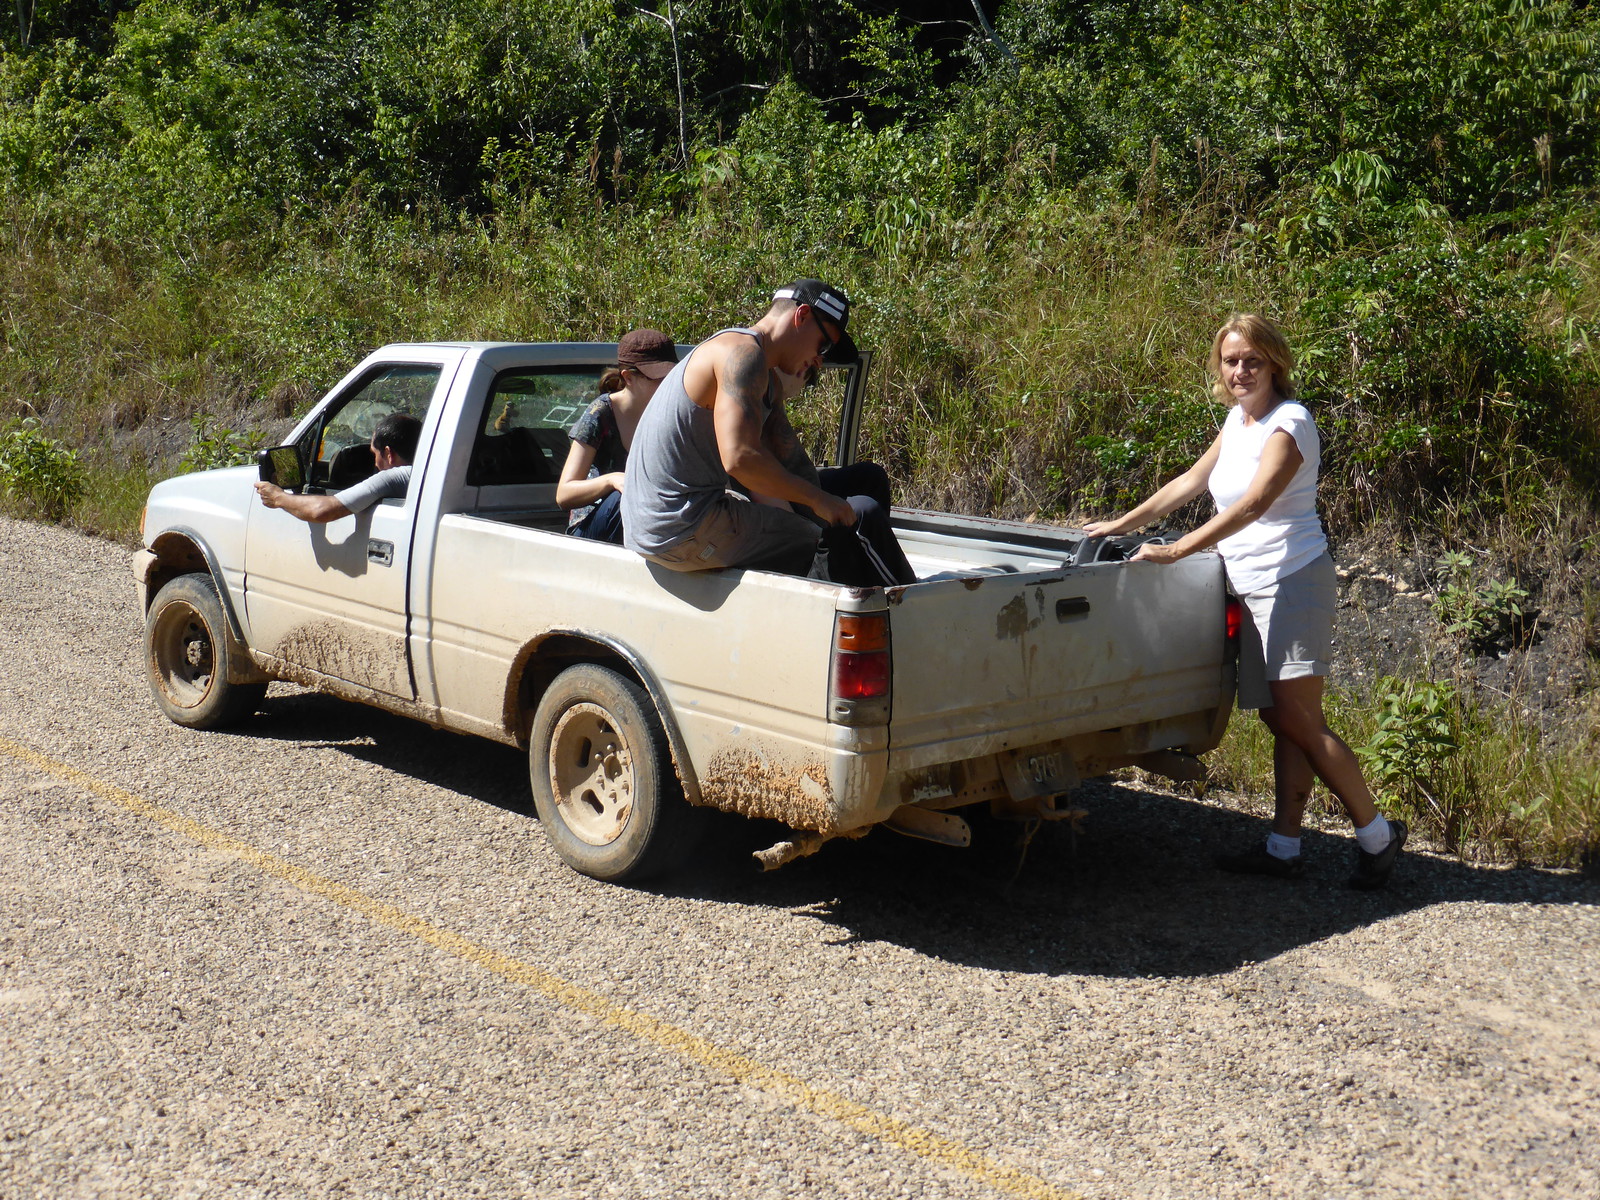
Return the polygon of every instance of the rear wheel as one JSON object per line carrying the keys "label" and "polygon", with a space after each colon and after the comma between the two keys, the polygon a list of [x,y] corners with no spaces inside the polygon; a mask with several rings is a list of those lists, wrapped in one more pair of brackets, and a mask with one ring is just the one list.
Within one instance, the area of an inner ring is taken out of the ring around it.
{"label": "rear wheel", "polygon": [[265,697],[266,682],[238,683],[229,681],[245,652],[230,636],[215,583],[208,574],[185,574],[172,579],[160,589],[147,615],[144,638],[145,663],[151,691],[159,707],[173,722],[194,729],[214,729],[234,724],[253,713]]}
{"label": "rear wheel", "polygon": [[699,836],[705,814],[685,802],[661,722],[644,689],[636,681],[604,666],[581,664],[565,670],[551,685],[536,710],[530,737],[530,779],[538,814],[559,856],[579,873],[607,881],[639,879],[671,869],[687,857]]}

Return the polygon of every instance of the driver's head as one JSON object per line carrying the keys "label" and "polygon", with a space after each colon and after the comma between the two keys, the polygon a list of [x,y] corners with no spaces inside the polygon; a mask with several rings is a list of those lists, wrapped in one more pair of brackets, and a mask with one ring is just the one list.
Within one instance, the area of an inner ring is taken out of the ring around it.
{"label": "driver's head", "polygon": [[374,429],[370,444],[380,469],[384,468],[385,460],[393,459],[392,465],[409,465],[414,461],[421,431],[421,421],[407,413],[394,413],[382,419]]}

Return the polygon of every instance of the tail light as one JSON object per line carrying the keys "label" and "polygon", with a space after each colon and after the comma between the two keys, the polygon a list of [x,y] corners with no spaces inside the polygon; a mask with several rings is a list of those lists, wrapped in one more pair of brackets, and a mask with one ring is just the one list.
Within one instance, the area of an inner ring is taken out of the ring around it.
{"label": "tail light", "polygon": [[829,712],[831,722],[847,725],[880,724],[888,721],[891,683],[888,616],[887,612],[865,613],[836,613],[830,681]]}
{"label": "tail light", "polygon": [[1230,596],[1226,601],[1225,610],[1225,636],[1230,643],[1238,643],[1242,618],[1242,604],[1238,599]]}

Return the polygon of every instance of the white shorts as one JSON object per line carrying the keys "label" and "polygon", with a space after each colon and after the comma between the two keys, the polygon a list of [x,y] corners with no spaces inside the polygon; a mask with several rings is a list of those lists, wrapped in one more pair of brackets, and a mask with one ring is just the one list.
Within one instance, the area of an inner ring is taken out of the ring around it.
{"label": "white shorts", "polygon": [[1337,578],[1331,554],[1324,552],[1320,557],[1265,589],[1239,596],[1249,618],[1241,621],[1237,704],[1242,710],[1271,707],[1273,702],[1268,682],[1311,676],[1326,676],[1330,673]]}

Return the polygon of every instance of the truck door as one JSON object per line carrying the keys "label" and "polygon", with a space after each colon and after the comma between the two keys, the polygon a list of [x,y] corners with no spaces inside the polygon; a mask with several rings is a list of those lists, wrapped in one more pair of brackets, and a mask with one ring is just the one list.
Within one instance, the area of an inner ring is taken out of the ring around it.
{"label": "truck door", "polygon": [[[303,669],[403,698],[415,698],[415,686],[407,646],[409,565],[426,442],[432,428],[426,420],[429,408],[448,386],[451,360],[375,364],[327,406],[299,441],[310,464],[308,490],[332,494],[366,477],[375,467],[369,444],[375,425],[390,413],[408,413],[424,422],[423,440],[407,495],[325,524],[308,524],[282,511],[252,503],[247,526],[245,600],[252,647]],[[418,360],[430,357],[419,347]]]}

